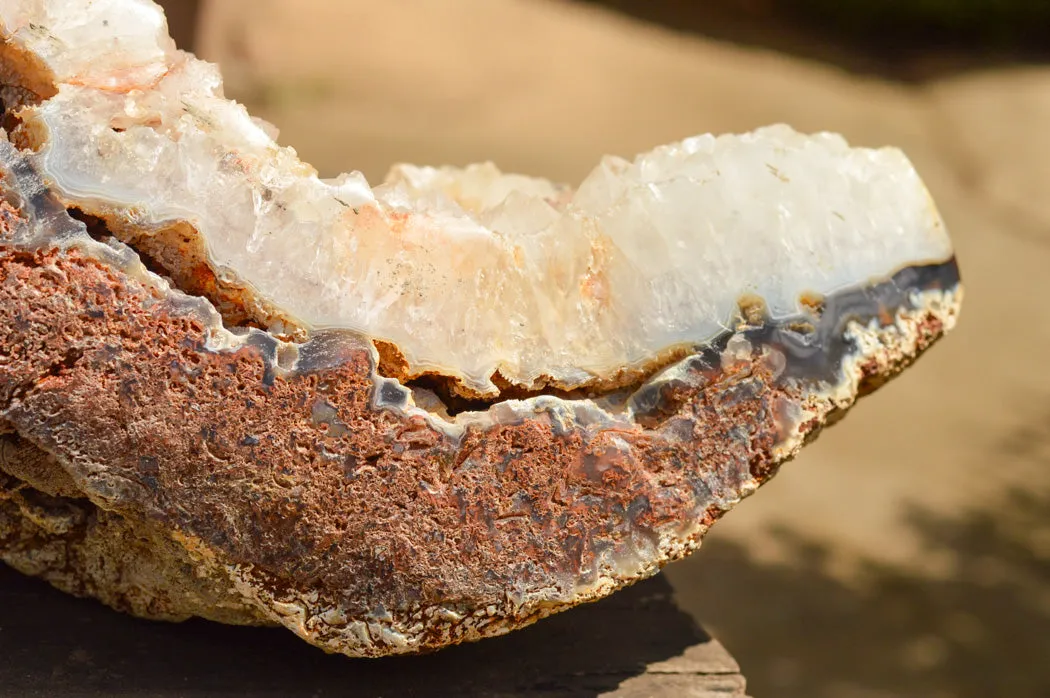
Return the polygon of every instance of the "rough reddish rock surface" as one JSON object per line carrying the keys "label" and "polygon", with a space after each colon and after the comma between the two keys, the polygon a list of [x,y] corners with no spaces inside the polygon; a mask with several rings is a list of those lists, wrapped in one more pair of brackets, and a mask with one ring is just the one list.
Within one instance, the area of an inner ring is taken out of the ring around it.
{"label": "rough reddish rock surface", "polygon": [[604,393],[505,395],[470,404],[417,405],[410,388],[384,373],[374,341],[349,331],[308,331],[287,335],[238,325],[266,325],[263,304],[237,298],[202,260],[184,220],[166,233],[136,231],[134,212],[117,211],[104,221],[82,215],[37,170],[47,131],[20,127],[18,108],[49,97],[47,74],[13,48],[0,55],[11,142],[0,142],[0,466],[0,559],[27,573],[141,616],[175,620],[197,615],[229,623],[282,624],[323,649],[367,657],[421,651],[506,632],[573,605],[602,597],[695,550],[711,524],[764,481],[858,398],[907,366],[954,323],[961,295],[955,260],[916,260],[914,265],[810,301],[799,316],[772,318],[755,298],[740,299],[740,314],[720,337],[691,347],[681,359]]}
{"label": "rough reddish rock surface", "polygon": [[[630,430],[578,423],[551,409],[450,435],[396,409],[406,393],[394,383],[375,383],[373,352],[349,334],[317,335],[300,347],[295,369],[281,368],[276,342],[257,330],[235,351],[207,349],[207,320],[174,297],[79,248],[26,250],[7,243],[0,250],[0,404],[5,425],[2,468],[7,471],[0,542],[4,560],[70,591],[97,596],[115,607],[157,618],[209,617],[230,622],[282,622],[316,645],[355,654],[381,654],[430,648],[505,632],[638,579],[695,548],[709,525],[737,500],[775,472],[784,443],[813,435],[835,406],[808,394],[800,381],[782,381],[786,358],[772,345],[707,351],[681,363],[674,378],[642,388],[633,398],[640,426]],[[942,333],[944,319],[922,310],[904,333],[856,366],[868,384],[910,360]],[[5,209],[5,236],[23,222],[10,206]],[[796,416],[808,400],[816,416],[799,424]]]}

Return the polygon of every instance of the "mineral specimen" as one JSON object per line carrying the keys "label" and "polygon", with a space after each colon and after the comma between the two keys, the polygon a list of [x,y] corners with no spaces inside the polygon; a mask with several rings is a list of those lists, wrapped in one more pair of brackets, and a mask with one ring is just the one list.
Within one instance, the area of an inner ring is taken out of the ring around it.
{"label": "mineral specimen", "polygon": [[575,190],[481,165],[460,169],[399,166],[374,190],[359,173],[326,181],[275,141],[273,129],[224,97],[217,69],[172,45],[161,10],[148,0],[4,0],[0,5],[0,93],[4,106],[0,177],[0,558],[20,570],[137,615],[170,620],[198,616],[233,623],[282,624],[325,650],[368,656],[412,652],[502,633],[636,581],[694,550],[713,521],[770,477],[830,420],[911,362],[955,323],[962,290],[945,227],[915,171],[900,151],[851,149],[838,135],[801,135],[782,125],[739,136],[699,136],[628,161],[609,157]]}

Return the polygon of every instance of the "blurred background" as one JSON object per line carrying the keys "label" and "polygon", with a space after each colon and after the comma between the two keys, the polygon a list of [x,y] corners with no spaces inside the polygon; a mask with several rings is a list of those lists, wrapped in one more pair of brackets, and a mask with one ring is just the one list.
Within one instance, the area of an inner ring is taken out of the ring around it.
{"label": "blurred background", "polygon": [[865,401],[770,483],[716,526],[697,555],[666,570],[677,604],[723,642],[740,662],[754,697],[1050,697],[1050,373],[1042,355],[1050,346],[1050,147],[1050,0],[398,0],[170,0],[166,4],[180,43],[223,67],[229,95],[281,128],[281,140],[327,176],[355,168],[378,181],[393,161],[456,165],[490,158],[505,169],[577,183],[605,152],[627,155],[697,133],[747,130],[780,121],[806,131],[836,130],[860,146],[902,146],[922,173],[953,233],[968,291],[959,329],[903,378]]}

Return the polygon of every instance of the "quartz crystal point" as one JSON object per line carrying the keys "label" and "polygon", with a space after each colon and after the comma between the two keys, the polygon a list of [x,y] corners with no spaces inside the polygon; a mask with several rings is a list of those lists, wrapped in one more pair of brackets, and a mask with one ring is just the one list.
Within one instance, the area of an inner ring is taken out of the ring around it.
{"label": "quartz crystal point", "polygon": [[743,135],[695,137],[628,160],[608,157],[575,189],[478,165],[462,169],[401,166],[374,189],[357,173],[327,181],[274,140],[274,130],[225,97],[217,68],[175,48],[160,9],[148,0],[4,0],[0,5],[0,86],[4,109],[0,161],[0,557],[66,590],[144,617],[284,625],[325,650],[368,656],[412,652],[503,633],[573,605],[601,597],[693,551],[714,521],[771,476],[833,417],[906,366],[954,324],[962,294],[949,237],[926,190],[905,156],[897,150],[852,149],[835,134],[801,135],[782,125]]}

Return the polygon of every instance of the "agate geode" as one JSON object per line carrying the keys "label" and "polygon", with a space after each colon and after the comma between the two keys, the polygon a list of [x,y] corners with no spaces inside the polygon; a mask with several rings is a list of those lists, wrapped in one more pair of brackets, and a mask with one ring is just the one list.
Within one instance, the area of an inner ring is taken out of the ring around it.
{"label": "agate geode", "polygon": [[0,171],[0,557],[18,569],[137,615],[168,620],[199,616],[232,623],[282,624],[326,650],[369,656],[417,651],[499,634],[637,581],[696,548],[708,527],[863,394],[901,370],[953,325],[962,295],[952,249],[941,219],[915,171],[900,151],[852,149],[835,134],[801,135],[781,125],[744,135],[693,138],[629,160],[608,157],[575,189],[478,165],[463,169],[399,166],[375,189],[358,173],[326,181],[275,141],[273,129],[224,97],[216,68],[174,48],[159,8],[147,0],[4,0],[0,5],[0,82],[4,107]]}

